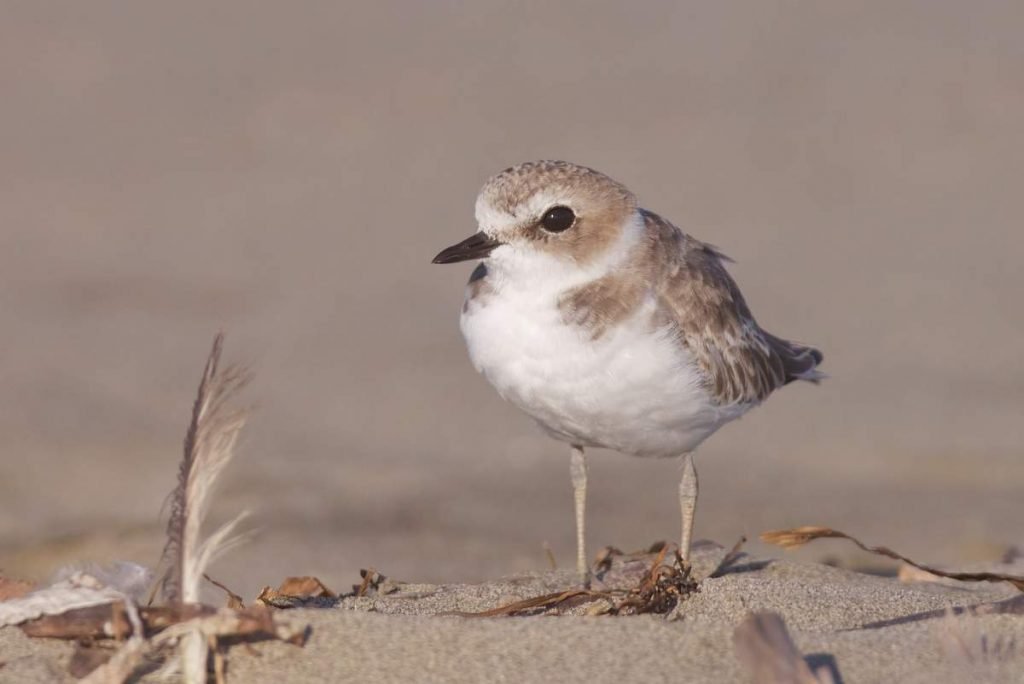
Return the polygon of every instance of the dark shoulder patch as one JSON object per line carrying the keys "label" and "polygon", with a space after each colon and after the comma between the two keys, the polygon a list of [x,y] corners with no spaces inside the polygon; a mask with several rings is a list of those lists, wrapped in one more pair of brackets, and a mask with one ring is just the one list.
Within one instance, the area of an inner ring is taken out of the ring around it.
{"label": "dark shoulder patch", "polygon": [[486,277],[488,272],[485,264],[482,262],[476,266],[471,275],[469,280],[469,284],[472,285],[473,283]]}
{"label": "dark shoulder patch", "polygon": [[487,280],[488,270],[482,261],[473,271],[468,282],[464,303],[462,308],[463,312],[467,312],[472,302],[475,306],[484,304],[492,289]]}

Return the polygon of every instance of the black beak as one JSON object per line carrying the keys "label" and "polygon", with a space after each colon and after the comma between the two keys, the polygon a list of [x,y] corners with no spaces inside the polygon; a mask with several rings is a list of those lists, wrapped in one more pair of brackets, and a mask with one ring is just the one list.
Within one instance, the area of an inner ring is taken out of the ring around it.
{"label": "black beak", "polygon": [[485,258],[497,247],[504,244],[482,232],[477,233],[458,243],[443,250],[434,257],[432,264],[445,264],[477,259]]}

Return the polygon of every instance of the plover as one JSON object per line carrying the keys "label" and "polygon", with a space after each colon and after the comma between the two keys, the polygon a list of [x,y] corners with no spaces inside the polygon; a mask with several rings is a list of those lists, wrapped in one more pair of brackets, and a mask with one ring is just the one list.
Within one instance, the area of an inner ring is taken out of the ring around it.
{"label": "plover", "polygon": [[680,552],[688,559],[698,487],[692,452],[711,434],[765,400],[772,392],[794,380],[819,381],[822,355],[817,349],[771,335],[758,325],[724,264],[728,259],[714,247],[688,235],[657,214],[639,207],[636,197],[626,187],[598,171],[563,161],[536,161],[510,167],[486,181],[474,206],[479,232],[439,253],[432,261],[441,264],[481,259],[469,280],[460,320],[471,361],[503,397],[533,417],[552,437],[570,445],[577,535],[577,569],[583,582],[589,577],[585,548],[585,510],[587,475],[584,448],[601,447],[640,457],[682,457],[683,470],[679,488],[681,523]]}

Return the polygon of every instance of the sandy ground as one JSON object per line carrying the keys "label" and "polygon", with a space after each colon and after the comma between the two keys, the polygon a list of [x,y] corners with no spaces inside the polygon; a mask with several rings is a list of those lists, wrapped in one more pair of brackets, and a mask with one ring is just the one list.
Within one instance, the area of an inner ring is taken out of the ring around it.
{"label": "sandy ground", "polygon": [[[502,3],[308,3],[255,8],[251,3],[38,3],[8,2],[0,31],[0,308],[0,566],[6,574],[39,579],[71,561],[129,559],[153,565],[162,543],[161,503],[173,485],[180,441],[203,357],[215,330],[227,331],[229,356],[251,362],[258,377],[247,396],[258,409],[212,513],[213,523],[252,509],[253,540],[214,567],[215,575],[248,596],[288,575],[315,574],[337,587],[352,583],[363,566],[421,582],[473,582],[546,568],[545,541],[565,567],[574,553],[567,452],[498,398],[467,362],[456,321],[468,268],[431,266],[435,252],[472,232],[474,195],[486,176],[523,159],[560,157],[598,167],[634,188],[643,203],[734,257],[733,272],[766,329],[821,346],[831,379],[819,387],[790,387],[701,447],[698,536],[724,540],[800,524],[829,524],[927,561],[949,565],[992,561],[1021,543],[1024,425],[1023,306],[1024,53],[1019,39],[1024,9],[1013,3],[907,2],[872,5],[772,2],[509,5]],[[596,453],[591,466],[590,544],[633,548],[677,535],[676,464]],[[803,555],[861,563],[842,548],[825,545]]]}
{"label": "sandy ground", "polygon": [[[469,618],[442,615],[454,611],[481,611],[513,601],[562,590],[573,583],[570,573],[551,572],[473,585],[404,585],[388,595],[344,599],[338,606],[288,611],[279,616],[311,627],[311,637],[304,648],[278,643],[260,643],[253,649],[234,647],[228,654],[230,680],[256,683],[289,681],[446,682],[654,681],[722,682],[751,681],[737,657],[732,633],[749,611],[773,611],[783,616],[797,645],[812,668],[826,667],[838,682],[1024,682],[1024,596],[1006,585],[901,584],[893,579],[860,574],[816,564],[761,560],[745,557],[722,576],[707,580],[670,616],[597,617],[593,616]],[[0,670],[0,682],[61,681],[71,646],[24,637],[17,628],[0,629],[0,650],[8,661]],[[706,576],[725,552],[705,549],[695,557],[698,576]],[[625,569],[618,562],[605,579]]]}

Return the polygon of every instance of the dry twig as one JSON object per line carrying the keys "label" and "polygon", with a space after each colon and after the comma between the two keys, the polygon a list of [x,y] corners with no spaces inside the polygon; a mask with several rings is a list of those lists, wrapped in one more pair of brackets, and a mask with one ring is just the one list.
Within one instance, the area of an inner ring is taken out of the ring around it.
{"label": "dry twig", "polygon": [[241,596],[235,593],[226,586],[210,577],[209,575],[204,573],[203,577],[212,584],[223,591],[224,591],[227,596],[227,607],[233,609],[245,609],[244,601]]}
{"label": "dry twig", "polygon": [[836,538],[848,540],[867,552],[884,556],[901,561],[921,570],[937,576],[961,581],[976,582],[1007,582],[1024,592],[1024,576],[990,572],[954,572],[946,571],[921,564],[885,547],[876,547],[868,546],[853,536],[827,527],[811,526],[804,526],[799,528],[766,532],[761,535],[762,541],[788,549],[797,548],[817,539]]}
{"label": "dry twig", "polygon": [[745,536],[741,536],[730,550],[722,559],[714,570],[708,576],[708,578],[717,578],[726,573],[740,557],[744,555],[741,549],[747,540]]}

